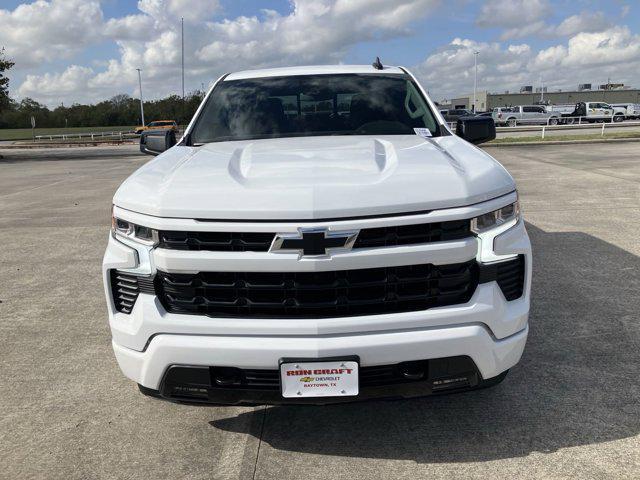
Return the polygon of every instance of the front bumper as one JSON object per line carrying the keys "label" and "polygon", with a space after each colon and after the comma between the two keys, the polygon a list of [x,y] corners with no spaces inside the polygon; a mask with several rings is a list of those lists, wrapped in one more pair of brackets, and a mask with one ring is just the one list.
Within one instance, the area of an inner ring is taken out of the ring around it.
{"label": "front bumper", "polygon": [[[471,359],[480,380],[497,377],[517,363],[522,355],[528,331],[529,295],[531,280],[531,250],[523,220],[517,224],[491,240],[490,245],[477,244],[475,239],[402,247],[380,248],[334,256],[323,260],[301,260],[284,255],[223,252],[179,252],[145,247],[110,237],[103,263],[103,273],[115,354],[119,365],[126,376],[147,389],[160,390],[168,370],[174,365],[271,370],[277,369],[279,360],[284,357],[320,359],[358,355],[362,367],[398,364],[404,362],[465,356]],[[116,269],[136,274],[152,274],[157,270],[181,272],[216,270],[227,271],[279,271],[334,270],[420,263],[448,264],[475,258],[481,262],[500,261],[501,255],[524,255],[526,271],[523,296],[508,302],[496,282],[480,283],[468,303],[419,311],[347,317],[312,319],[216,318],[167,312],[156,296],[144,292],[139,295],[130,314],[116,312],[110,286],[110,271]],[[225,404],[251,400],[236,392],[219,400]],[[431,393],[426,385],[412,384],[407,395]],[[395,395],[395,387],[377,387],[372,396]],[[263,394],[252,397],[258,401],[274,401]],[[362,398],[373,392],[363,391]],[[487,210],[495,207],[488,201]]]}
{"label": "front bumper", "polygon": [[[506,371],[518,362],[523,352],[528,332],[528,327],[506,339],[496,340],[483,325],[466,325],[457,327],[388,332],[382,333],[316,338],[286,337],[274,338],[170,335],[156,335],[143,353],[112,343],[120,367],[127,377],[152,390],[161,390],[164,376],[170,367],[175,365],[198,366],[231,366],[242,369],[276,369],[281,357],[329,358],[358,355],[362,366],[371,366],[393,364],[425,358],[435,359],[462,356],[470,357],[482,379],[493,378]],[[387,396],[414,396],[432,393],[428,384],[419,382],[408,385],[381,386],[364,389],[357,398]],[[265,401],[272,403],[279,398],[271,392],[260,392],[248,390],[219,390],[219,396],[212,399],[221,403],[236,403],[248,401]]]}

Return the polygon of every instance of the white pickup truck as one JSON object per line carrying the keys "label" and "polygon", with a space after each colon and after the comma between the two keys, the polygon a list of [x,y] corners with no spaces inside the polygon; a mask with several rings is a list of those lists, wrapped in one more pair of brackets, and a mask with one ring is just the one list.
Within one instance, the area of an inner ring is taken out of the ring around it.
{"label": "white pickup truck", "polygon": [[113,197],[113,219],[103,263],[103,275],[114,353],[124,374],[138,384],[142,393],[178,402],[226,403],[328,403],[379,397],[415,396],[467,390],[494,385],[519,361],[527,339],[532,264],[530,244],[521,215],[514,179],[492,156],[472,144],[496,138],[493,120],[481,117],[459,119],[454,135],[418,81],[405,68],[374,66],[325,66],[246,71],[224,75],[215,83],[177,144],[174,132],[142,132],[141,151],[159,155],[127,178]]}
{"label": "white pickup truck", "polygon": [[611,107],[624,109],[624,114],[626,119],[640,119],[640,104],[636,103],[617,103],[615,104],[611,104]]}
{"label": "white pickup truck", "polygon": [[621,122],[625,119],[626,113],[626,109],[622,107],[615,107],[603,102],[578,102],[573,112],[562,114],[562,123],[570,124],[588,122],[588,123],[599,122]]}
{"label": "white pickup truck", "polygon": [[492,117],[497,125],[504,125],[512,127],[519,125],[558,125],[561,116],[558,112],[548,111],[544,106],[538,105],[522,105],[524,106],[500,107],[493,108]]}

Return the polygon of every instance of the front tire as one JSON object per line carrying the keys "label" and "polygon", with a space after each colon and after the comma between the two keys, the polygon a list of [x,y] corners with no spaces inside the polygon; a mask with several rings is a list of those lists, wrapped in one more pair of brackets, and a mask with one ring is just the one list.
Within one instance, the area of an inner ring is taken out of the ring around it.
{"label": "front tire", "polygon": [[613,121],[617,123],[622,122],[624,120],[624,116],[622,115],[616,115],[613,117]]}
{"label": "front tire", "polygon": [[516,127],[517,125],[517,120],[514,118],[512,118],[507,120],[507,125],[510,127]]}
{"label": "front tire", "polygon": [[548,124],[553,126],[558,125],[558,119],[556,118],[550,118],[548,122]]}

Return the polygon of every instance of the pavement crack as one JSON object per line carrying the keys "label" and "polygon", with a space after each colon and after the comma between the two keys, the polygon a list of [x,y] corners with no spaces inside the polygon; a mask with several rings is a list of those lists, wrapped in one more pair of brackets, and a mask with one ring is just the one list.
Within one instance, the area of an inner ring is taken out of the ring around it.
{"label": "pavement crack", "polygon": [[261,425],[260,432],[258,440],[258,445],[256,453],[254,468],[252,478],[252,480],[255,480],[256,476],[258,463],[259,459],[261,444],[262,444],[265,425],[266,421],[267,411],[268,407],[265,405],[262,410],[263,415]]}

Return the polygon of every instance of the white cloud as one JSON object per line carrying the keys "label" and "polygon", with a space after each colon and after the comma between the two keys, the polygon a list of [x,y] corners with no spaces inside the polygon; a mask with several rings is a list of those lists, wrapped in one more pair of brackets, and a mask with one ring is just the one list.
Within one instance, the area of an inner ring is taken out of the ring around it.
{"label": "white cloud", "polygon": [[478,88],[481,90],[499,84],[503,88],[511,88],[520,84],[527,79],[526,64],[534,56],[530,46],[526,44],[510,45],[503,47],[499,42],[487,43],[466,39],[456,38],[448,45],[428,57],[421,63],[414,68],[416,74],[436,99],[443,98],[450,98],[458,94],[470,93],[473,89],[474,71],[474,52],[478,50]]}
{"label": "white cloud", "polygon": [[503,40],[508,40],[533,36],[552,38],[553,37],[564,37],[586,32],[593,32],[605,30],[613,25],[607,20],[602,12],[584,12],[568,17],[556,26],[548,24],[542,20],[519,27],[508,29],[503,32],[500,37]]}
{"label": "white cloud", "polygon": [[571,69],[578,71],[583,68],[594,70],[606,67],[607,69],[622,66],[629,70],[629,74],[639,71],[633,68],[634,65],[640,65],[640,36],[631,33],[627,27],[615,27],[601,32],[585,33],[580,33],[570,38],[566,46],[556,46],[540,51],[533,62],[533,68],[549,69],[557,67],[565,68],[565,72]]}
{"label": "white cloud", "polygon": [[[343,62],[353,46],[365,41],[394,38],[408,34],[416,21],[429,15],[442,3],[436,0],[293,0],[288,15],[265,9],[256,15],[219,20],[216,16],[222,12],[218,1],[168,0],[138,0],[139,13],[105,20],[98,0],[38,0],[32,4],[20,6],[12,11],[0,10],[0,45],[7,46],[7,56],[18,61],[12,72],[27,73],[31,67],[58,58],[68,58],[70,63],[81,63],[73,56],[100,42],[114,41],[120,51],[114,58],[93,62],[90,66],[72,65],[59,72],[26,75],[21,84],[12,84],[18,97],[29,96],[49,104],[99,101],[121,92],[137,95],[137,68],[143,69],[143,86],[146,98],[157,98],[180,91],[180,16],[185,14],[187,90],[209,83],[224,72],[269,66]],[[420,43],[411,47],[428,55],[414,69],[436,98],[468,92],[473,88],[473,52],[478,51],[479,88],[495,91],[516,90],[522,85],[538,83],[541,74],[549,88],[569,88],[583,82],[604,82],[609,77],[616,81],[637,82],[633,75],[640,70],[640,37],[625,27],[612,27],[602,12],[583,12],[570,16],[557,25],[548,24],[549,2],[541,0],[520,0],[507,2],[486,2],[475,22],[480,26],[501,28],[501,41],[481,42],[459,37],[438,48]],[[531,42],[515,39],[534,35],[555,40],[552,45],[539,50],[532,48]]]}
{"label": "white cloud", "polygon": [[57,58],[69,58],[81,51],[88,45],[96,41],[100,35],[99,30],[95,27],[101,25],[103,20],[101,7],[98,0],[55,0],[49,1],[39,0],[33,3],[20,5],[12,11],[0,9],[0,45],[4,45],[10,58],[17,60],[17,68],[24,68]]}
{"label": "white cloud", "polygon": [[[426,16],[439,4],[439,0],[403,0],[392,2],[385,0],[295,0],[291,2],[292,10],[287,16],[271,10],[263,10],[260,16],[241,17],[219,21],[204,21],[219,11],[218,2],[195,2],[184,0],[139,0],[138,7],[142,13],[102,22],[101,37],[114,39],[118,44],[120,57],[109,61],[106,68],[88,77],[74,76],[69,70],[57,75],[30,76],[18,89],[19,96],[30,96],[51,103],[58,103],[62,99],[69,102],[66,86],[60,89],[60,98],[55,97],[55,85],[73,76],[84,96],[98,100],[104,98],[105,91],[137,93],[137,68],[142,68],[145,97],[156,98],[178,91],[180,84],[180,15],[185,14],[186,50],[193,53],[186,58],[186,75],[192,84],[209,83],[219,75],[230,70],[268,66],[338,62],[343,59],[349,47],[359,42],[408,34],[410,26],[415,20]],[[39,89],[46,80],[48,89]]]}
{"label": "white cloud", "polygon": [[407,26],[416,19],[425,16],[438,2],[434,0],[407,0],[392,2],[384,0],[339,0],[335,1],[299,0],[293,4],[294,10],[284,17],[273,11],[265,11],[264,21],[256,17],[240,17],[234,20],[209,24],[210,36],[215,39],[198,50],[195,55],[202,61],[219,62],[226,58],[234,58],[243,67],[258,67],[264,65],[335,61],[341,59],[349,46],[362,41],[407,33]]}
{"label": "white cloud", "polygon": [[187,0],[138,0],[138,9],[162,24],[170,23],[179,21],[182,16],[186,22],[200,22],[208,20],[215,14],[220,11],[220,5],[218,0],[205,0],[201,1]]}
{"label": "white cloud", "polygon": [[542,76],[548,89],[561,89],[576,88],[579,83],[605,83],[609,77],[614,81],[630,84],[637,82],[636,72],[640,70],[640,35],[634,34],[626,27],[614,27],[600,32],[583,32],[570,37],[567,41],[535,52],[528,44],[502,46],[499,42],[491,43],[476,42],[468,39],[455,39],[415,67],[416,72],[436,98],[450,98],[458,94],[471,92],[473,87],[474,63],[473,52],[478,50],[478,88],[495,92],[507,90],[516,91],[523,85],[538,85]]}
{"label": "white cloud", "polygon": [[551,6],[548,0],[493,0],[485,2],[476,20],[476,24],[482,27],[502,27],[506,28],[525,27],[542,19],[550,15],[551,11]]}
{"label": "white cloud", "polygon": [[152,17],[142,14],[136,14],[118,18],[111,18],[104,24],[103,33],[105,37],[117,40],[143,40],[149,38],[149,32],[153,31],[154,27],[154,21]]}
{"label": "white cloud", "polygon": [[503,32],[500,37],[501,40],[510,40],[528,37],[536,35],[543,36],[551,36],[553,33],[553,29],[547,25],[544,21],[540,20],[538,21],[524,24],[521,26],[508,29]]}
{"label": "white cloud", "polygon": [[567,18],[556,27],[555,33],[560,36],[569,36],[585,32],[593,32],[605,30],[611,27],[611,23],[607,20],[602,12],[582,12],[576,15],[573,15]]}
{"label": "white cloud", "polygon": [[91,68],[74,65],[70,65],[66,70],[61,73],[38,75],[28,75],[20,87],[19,92],[22,91],[29,93],[29,95],[22,95],[43,99],[50,100],[49,104],[56,106],[61,103],[61,99],[65,99],[70,97],[79,102],[91,100],[91,95],[86,94],[86,86],[94,73]]}

